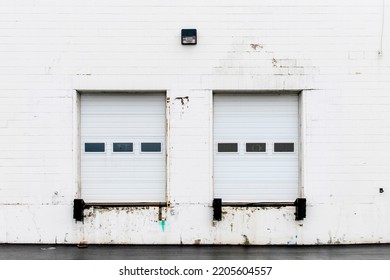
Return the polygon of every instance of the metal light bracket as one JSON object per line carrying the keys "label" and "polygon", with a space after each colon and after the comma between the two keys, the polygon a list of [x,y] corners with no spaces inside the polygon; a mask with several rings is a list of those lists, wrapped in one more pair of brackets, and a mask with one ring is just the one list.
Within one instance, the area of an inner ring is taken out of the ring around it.
{"label": "metal light bracket", "polygon": [[182,29],[181,32],[181,44],[184,45],[196,45],[197,43],[197,30],[195,29]]}

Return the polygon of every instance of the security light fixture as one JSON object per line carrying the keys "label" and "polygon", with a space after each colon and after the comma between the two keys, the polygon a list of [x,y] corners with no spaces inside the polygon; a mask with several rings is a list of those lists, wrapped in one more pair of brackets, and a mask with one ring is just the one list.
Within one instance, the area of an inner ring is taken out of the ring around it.
{"label": "security light fixture", "polygon": [[196,45],[197,43],[197,30],[195,29],[182,29],[181,32],[181,44],[184,45]]}

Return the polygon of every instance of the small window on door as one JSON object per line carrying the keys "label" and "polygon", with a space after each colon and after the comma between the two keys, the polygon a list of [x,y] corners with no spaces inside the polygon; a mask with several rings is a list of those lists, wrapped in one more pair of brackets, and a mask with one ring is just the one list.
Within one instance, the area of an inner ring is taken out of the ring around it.
{"label": "small window on door", "polygon": [[133,143],[113,143],[113,152],[133,152]]}
{"label": "small window on door", "polygon": [[282,153],[289,152],[294,152],[294,143],[274,143],[274,152],[278,152]]}
{"label": "small window on door", "polygon": [[105,152],[105,143],[85,143],[84,147],[84,151],[87,152]]}
{"label": "small window on door", "polygon": [[266,143],[246,143],[246,152],[257,153],[266,152]]}
{"label": "small window on door", "polygon": [[238,152],[238,143],[218,143],[218,151],[219,153],[234,152]]}
{"label": "small window on door", "polygon": [[161,143],[141,143],[141,152],[161,152]]}

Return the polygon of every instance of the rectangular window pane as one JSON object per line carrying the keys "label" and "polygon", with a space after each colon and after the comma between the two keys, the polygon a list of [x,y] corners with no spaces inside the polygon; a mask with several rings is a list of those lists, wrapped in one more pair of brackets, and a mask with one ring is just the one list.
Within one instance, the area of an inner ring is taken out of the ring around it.
{"label": "rectangular window pane", "polygon": [[266,143],[246,143],[246,152],[266,152]]}
{"label": "rectangular window pane", "polygon": [[274,152],[294,152],[294,143],[274,143]]}
{"label": "rectangular window pane", "polygon": [[218,152],[238,152],[238,144],[236,143],[218,143]]}
{"label": "rectangular window pane", "polygon": [[161,143],[141,143],[141,152],[161,152]]}
{"label": "rectangular window pane", "polygon": [[133,152],[133,143],[113,143],[113,151],[116,152]]}
{"label": "rectangular window pane", "polygon": [[85,143],[85,152],[105,152],[105,143]]}

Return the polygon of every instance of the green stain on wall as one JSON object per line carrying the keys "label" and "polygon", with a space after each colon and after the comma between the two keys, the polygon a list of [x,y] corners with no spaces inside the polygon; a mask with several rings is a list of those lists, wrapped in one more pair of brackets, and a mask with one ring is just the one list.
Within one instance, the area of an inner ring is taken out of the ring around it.
{"label": "green stain on wall", "polygon": [[163,232],[165,231],[165,220],[163,220],[159,223],[161,223],[161,227]]}

